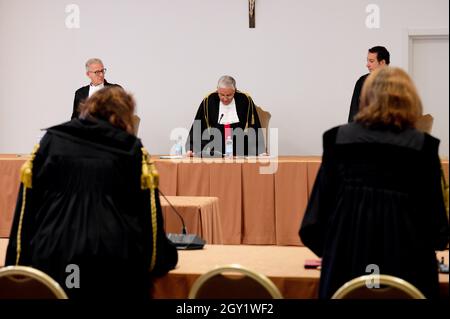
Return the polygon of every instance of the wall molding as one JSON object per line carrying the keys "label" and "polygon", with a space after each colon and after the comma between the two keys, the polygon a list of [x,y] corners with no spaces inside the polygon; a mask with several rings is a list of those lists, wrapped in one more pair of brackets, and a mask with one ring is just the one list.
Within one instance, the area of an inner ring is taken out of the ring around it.
{"label": "wall molding", "polygon": [[415,40],[432,39],[449,39],[449,28],[408,28],[403,30],[402,44],[403,58],[403,67],[412,77],[413,73],[413,44]]}

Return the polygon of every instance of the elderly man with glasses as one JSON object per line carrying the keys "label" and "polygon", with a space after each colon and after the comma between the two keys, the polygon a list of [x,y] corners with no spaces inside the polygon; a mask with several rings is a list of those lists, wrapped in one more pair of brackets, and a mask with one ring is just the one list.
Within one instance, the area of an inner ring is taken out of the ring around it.
{"label": "elderly man with glasses", "polygon": [[228,75],[224,75],[219,79],[216,91],[207,95],[203,100],[198,108],[197,112],[186,143],[186,154],[189,156],[205,156],[207,157],[225,154],[225,144],[230,138],[233,142],[233,155],[258,155],[264,153],[265,148],[264,143],[264,139],[258,114],[253,100],[248,94],[238,91],[236,87],[236,82],[234,78]]}
{"label": "elderly man with glasses", "polygon": [[105,74],[107,70],[104,66],[102,61],[97,58],[92,58],[87,61],[85,65],[86,69],[86,75],[91,81],[89,85],[79,88],[75,93],[73,108],[71,119],[78,118],[79,114],[79,104],[85,100],[97,91],[104,87],[111,86],[120,86],[120,85],[109,83],[105,80]]}

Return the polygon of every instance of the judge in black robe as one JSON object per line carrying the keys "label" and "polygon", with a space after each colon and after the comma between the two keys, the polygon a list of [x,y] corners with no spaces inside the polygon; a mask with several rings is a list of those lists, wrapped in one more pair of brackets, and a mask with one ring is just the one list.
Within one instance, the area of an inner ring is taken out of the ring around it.
{"label": "judge in black robe", "polygon": [[71,119],[78,118],[80,114],[79,105],[89,97],[95,92],[105,87],[116,86],[121,86],[117,84],[108,83],[105,78],[106,69],[101,59],[95,58],[91,58],[85,63],[86,71],[86,75],[90,80],[90,84],[82,87],[76,90],[74,97],[73,108]]}
{"label": "judge in black robe", "polygon": [[[221,115],[219,115],[219,106],[220,100],[218,92],[214,92],[205,97],[201,103],[197,112],[186,143],[186,152],[191,151],[196,154],[200,154],[202,150],[204,154],[225,154],[225,133],[224,124],[219,122]],[[265,152],[264,139],[259,118],[252,98],[249,95],[235,90],[234,99],[239,122],[230,125],[233,131],[233,155],[249,155],[256,156]],[[214,135],[214,128],[218,135]]]}
{"label": "judge in black robe", "polygon": [[[448,242],[449,231],[441,184],[440,160],[438,154],[439,140],[408,125],[401,128],[395,125],[387,125],[380,123],[369,125],[370,107],[366,107],[366,113],[357,115],[356,122],[328,130],[323,137],[323,158],[299,233],[303,243],[322,259],[322,264],[319,293],[320,298],[329,298],[346,282],[358,276],[372,274],[375,265],[380,273],[399,277],[413,284],[428,298],[437,298],[439,287],[435,250],[444,250]],[[403,107],[406,99],[417,93],[407,89],[402,93],[393,95],[398,104],[392,108]],[[409,77],[391,71],[386,68],[377,80],[383,82],[383,76],[399,77],[399,88],[403,85],[401,81],[410,81]],[[379,92],[369,86],[367,95],[373,98]],[[387,86],[379,85],[380,91],[390,94]],[[418,118],[417,114],[410,118]]]}
{"label": "judge in black robe", "polygon": [[[77,89],[74,95],[73,109],[71,117],[71,119],[78,118],[80,114],[79,109],[79,105],[89,97],[89,89],[90,91],[92,85],[90,84]],[[107,82],[105,78],[103,83],[104,87],[116,86],[121,87],[120,85]]]}
{"label": "judge in black robe", "polygon": [[[23,184],[20,189],[6,257],[6,265],[15,265],[17,256],[17,237],[21,208],[25,204],[21,233],[21,251],[18,264],[31,266],[43,271],[56,280],[71,298],[125,298],[144,299],[150,296],[151,278],[162,275],[174,268],[177,262],[177,251],[165,236],[163,218],[156,188],[153,204],[150,189],[141,189],[141,178],[143,174],[143,154],[141,141],[133,135],[103,119],[90,116],[85,119],[77,119],[48,129],[32,162],[32,188],[26,188],[26,202],[22,202]],[[74,287],[76,273],[73,265],[79,269],[79,288]],[[152,223],[152,204],[156,205],[156,220]],[[116,90],[105,88],[95,94],[100,95],[105,90]]]}

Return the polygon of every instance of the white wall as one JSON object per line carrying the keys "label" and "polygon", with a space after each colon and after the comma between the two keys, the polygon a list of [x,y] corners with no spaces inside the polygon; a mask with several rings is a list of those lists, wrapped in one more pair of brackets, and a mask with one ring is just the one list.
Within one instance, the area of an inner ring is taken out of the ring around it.
{"label": "white wall", "polygon": [[[247,0],[129,0],[125,1],[87,0],[63,1],[59,0],[0,0],[0,153],[30,153],[40,129],[68,120],[71,114],[74,90],[88,83],[84,71],[84,61],[91,57],[102,57],[108,70],[106,78],[111,82],[120,84],[135,95],[141,120],[139,135],[152,154],[168,153],[173,142],[169,138],[171,130],[176,127],[189,127],[202,97],[214,89],[219,75],[230,74],[236,78],[239,89],[250,93],[256,102],[272,113],[271,127],[279,128],[279,154],[321,155],[321,135],[327,128],[346,122],[353,86],[358,77],[366,72],[365,63],[367,48],[376,45],[385,45],[391,52],[393,65],[408,67],[403,60],[405,28],[449,28],[449,0],[256,0],[256,29],[248,29]],[[376,3],[381,11],[380,29],[367,29],[366,24],[366,5]],[[65,7],[72,2],[80,7],[80,29],[67,29]],[[448,150],[441,150],[441,154],[448,155]],[[448,140],[448,134],[439,138]]]}
{"label": "white wall", "polygon": [[[430,30],[427,30],[428,36],[422,36],[413,37],[410,46],[410,66],[409,71],[415,82],[422,99],[424,113],[435,114],[441,114],[433,119],[432,134],[438,136],[448,136],[449,132],[449,48],[448,29],[443,32],[447,36],[434,35],[430,35]],[[449,149],[448,139],[441,139],[441,150]],[[439,30],[435,33],[442,33]]]}

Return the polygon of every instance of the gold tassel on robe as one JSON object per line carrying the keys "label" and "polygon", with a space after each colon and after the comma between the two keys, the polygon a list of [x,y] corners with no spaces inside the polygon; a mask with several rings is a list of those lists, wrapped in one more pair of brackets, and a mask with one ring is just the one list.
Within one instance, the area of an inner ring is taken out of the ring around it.
{"label": "gold tassel on robe", "polygon": [[142,162],[141,185],[142,190],[149,189],[150,193],[151,209],[152,237],[152,241],[153,245],[150,268],[150,271],[154,269],[156,261],[157,245],[157,217],[156,200],[155,191],[158,187],[159,181],[159,175],[156,169],[154,164],[151,160],[148,151],[143,147],[141,148],[142,154]]}
{"label": "gold tassel on robe", "polygon": [[32,179],[33,161],[40,146],[39,144],[36,144],[33,149],[31,156],[22,166],[20,172],[20,179],[23,185],[22,203],[17,233],[16,242],[16,265],[19,265],[20,256],[21,252],[21,235],[23,219],[25,209],[26,205],[26,196],[27,188],[32,188]]}

